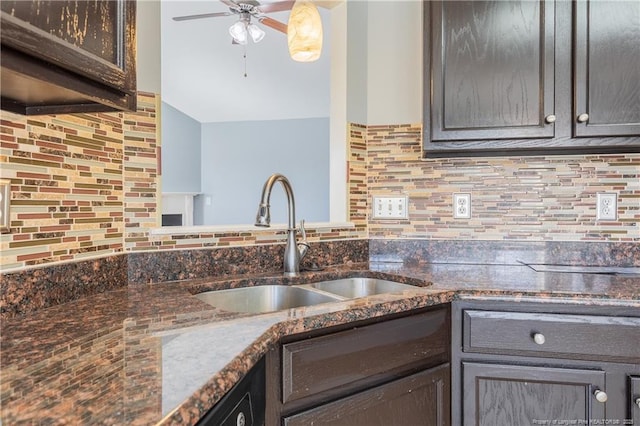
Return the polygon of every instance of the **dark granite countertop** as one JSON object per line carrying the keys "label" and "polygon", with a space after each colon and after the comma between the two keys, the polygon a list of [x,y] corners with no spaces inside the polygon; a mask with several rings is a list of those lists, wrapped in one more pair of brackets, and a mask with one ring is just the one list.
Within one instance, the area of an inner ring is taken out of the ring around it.
{"label": "dark granite countertop", "polygon": [[[1,395],[2,399],[1,418],[4,423],[58,423],[62,419],[69,424],[193,424],[231,388],[271,346],[284,336],[301,332],[448,302],[460,297],[547,301],[562,303],[640,307],[640,276],[622,275],[540,272],[523,265],[413,264],[379,262],[342,266],[286,279],[278,275],[252,275],[135,286],[111,291],[3,321],[0,358],[2,371]],[[206,290],[274,283],[299,284],[347,276],[364,276],[391,279],[411,284],[416,288],[401,293],[379,295],[259,315],[231,313],[217,310],[191,295]]]}

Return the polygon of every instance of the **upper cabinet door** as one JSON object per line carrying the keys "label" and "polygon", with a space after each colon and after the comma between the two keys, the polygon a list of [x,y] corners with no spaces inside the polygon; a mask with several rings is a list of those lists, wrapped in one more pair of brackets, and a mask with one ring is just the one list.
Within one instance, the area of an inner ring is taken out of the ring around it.
{"label": "upper cabinet door", "polygon": [[0,7],[0,48],[1,105],[3,109],[26,115],[136,109],[136,37],[135,33],[136,5],[135,0],[100,0],[88,1],[66,0],[46,0],[16,1],[2,0]]}
{"label": "upper cabinet door", "polygon": [[640,1],[583,1],[575,2],[575,65],[574,88],[575,92],[574,135],[579,137],[588,136],[640,136]]}
{"label": "upper cabinet door", "polygon": [[555,129],[554,92],[554,2],[550,0],[534,1],[440,1],[431,3],[431,46],[442,46],[431,51],[431,141],[441,141],[501,139],[553,138]]}

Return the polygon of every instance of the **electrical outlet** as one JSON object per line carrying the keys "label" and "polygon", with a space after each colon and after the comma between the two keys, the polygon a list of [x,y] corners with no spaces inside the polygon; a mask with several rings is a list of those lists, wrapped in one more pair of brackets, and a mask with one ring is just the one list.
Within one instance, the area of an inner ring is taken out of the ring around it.
{"label": "electrical outlet", "polygon": [[471,194],[467,193],[453,193],[453,217],[456,219],[471,219]]}
{"label": "electrical outlet", "polygon": [[597,203],[596,220],[606,220],[613,221],[617,220],[617,193],[597,193]]}
{"label": "electrical outlet", "polygon": [[373,196],[373,219],[408,219],[408,197],[404,196],[391,196],[383,197]]}

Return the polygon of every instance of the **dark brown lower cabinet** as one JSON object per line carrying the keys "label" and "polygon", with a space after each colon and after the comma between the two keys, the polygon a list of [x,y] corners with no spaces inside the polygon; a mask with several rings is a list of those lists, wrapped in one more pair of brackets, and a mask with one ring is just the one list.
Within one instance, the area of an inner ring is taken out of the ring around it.
{"label": "dark brown lower cabinet", "polygon": [[499,300],[470,301],[455,301],[452,306],[452,424],[459,425],[495,426],[572,424],[581,425],[640,425],[640,313],[636,307],[615,306],[557,305],[548,303],[510,302]]}
{"label": "dark brown lower cabinet", "polygon": [[472,363],[463,363],[463,416],[465,423],[483,426],[541,424],[555,420],[574,420],[605,419],[604,403],[591,403],[591,394],[597,389],[605,389],[605,374],[601,371],[509,365]]}
{"label": "dark brown lower cabinet", "polygon": [[640,376],[630,376],[629,381],[630,391],[628,405],[629,403],[631,413],[630,418],[633,425],[640,425]]}
{"label": "dark brown lower cabinet", "polygon": [[395,425],[402,426],[409,425],[442,426],[449,425],[449,365],[445,364],[338,400],[285,418],[284,426],[332,425],[330,426],[386,426]]}
{"label": "dark brown lower cabinet", "polygon": [[439,306],[352,324],[289,337],[267,354],[267,395],[266,426],[284,425],[379,426],[408,425],[445,426],[450,424],[450,304]]}

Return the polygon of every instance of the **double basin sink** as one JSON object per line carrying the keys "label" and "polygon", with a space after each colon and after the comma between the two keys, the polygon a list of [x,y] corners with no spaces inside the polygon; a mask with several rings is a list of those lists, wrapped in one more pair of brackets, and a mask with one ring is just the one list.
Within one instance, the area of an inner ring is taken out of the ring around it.
{"label": "double basin sink", "polygon": [[386,293],[392,293],[415,289],[414,286],[386,280],[359,277],[333,280],[295,286],[277,285],[268,285],[204,292],[195,295],[198,299],[215,307],[231,312],[264,313],[356,298]]}

